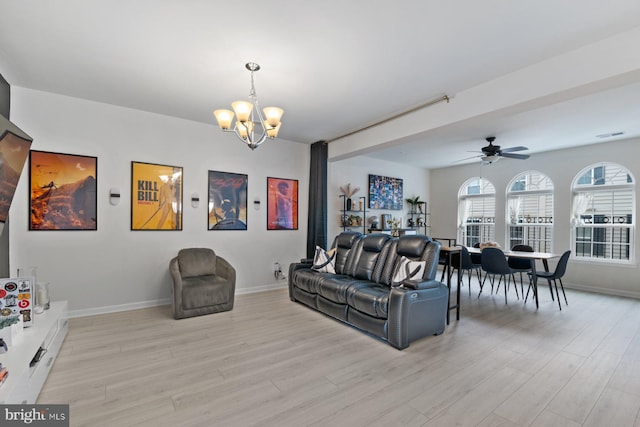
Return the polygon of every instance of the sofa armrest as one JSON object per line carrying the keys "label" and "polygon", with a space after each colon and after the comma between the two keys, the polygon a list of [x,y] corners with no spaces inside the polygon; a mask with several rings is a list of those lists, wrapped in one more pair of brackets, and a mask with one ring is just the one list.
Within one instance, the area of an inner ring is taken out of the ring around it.
{"label": "sofa armrest", "polygon": [[403,349],[409,346],[410,342],[423,336],[440,334],[444,331],[446,324],[446,315],[448,304],[448,289],[446,285],[434,280],[423,281],[417,281],[409,286],[416,286],[416,288],[400,287],[391,288],[389,299],[388,314],[388,342],[397,349]]}
{"label": "sofa armrest", "polygon": [[296,270],[305,269],[310,269],[313,263],[300,262],[298,263],[291,263],[289,267],[288,276],[288,283],[290,300],[295,301],[293,294],[293,292],[295,273]]}
{"label": "sofa armrest", "polygon": [[406,280],[402,282],[402,287],[409,289],[416,290],[427,289],[438,288],[443,284],[441,282],[434,280],[421,281],[413,280]]}

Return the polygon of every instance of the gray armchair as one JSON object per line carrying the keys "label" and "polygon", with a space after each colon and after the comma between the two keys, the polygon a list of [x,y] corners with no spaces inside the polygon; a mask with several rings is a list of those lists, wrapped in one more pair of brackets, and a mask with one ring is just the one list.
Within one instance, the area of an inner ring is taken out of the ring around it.
{"label": "gray armchair", "polygon": [[180,250],[177,256],[170,261],[170,272],[173,280],[172,295],[172,306],[174,318],[178,319],[232,310],[234,301],[236,271],[224,258],[217,256],[213,250],[208,248],[190,248]]}

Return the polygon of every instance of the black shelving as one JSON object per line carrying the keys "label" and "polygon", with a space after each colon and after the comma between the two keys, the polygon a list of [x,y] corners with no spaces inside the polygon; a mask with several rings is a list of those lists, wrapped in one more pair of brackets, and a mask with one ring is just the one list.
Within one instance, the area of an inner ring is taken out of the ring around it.
{"label": "black shelving", "polygon": [[[341,212],[340,223],[343,231],[352,230],[361,231],[364,235],[366,232],[366,197],[359,197],[350,201],[345,195],[340,195],[343,201],[343,208],[339,211]],[[361,204],[362,209],[359,208]],[[358,222],[357,218],[361,220]]]}
{"label": "black shelving", "polygon": [[[407,215],[408,215],[407,224],[402,224],[411,230],[416,230],[418,234],[423,234],[428,235],[427,230],[429,227],[428,222],[428,218],[429,214],[426,212],[426,208],[427,204],[424,202],[420,202],[419,205],[421,205],[423,209],[419,208],[416,212],[416,205],[410,205],[410,209]],[[418,225],[418,218],[422,218],[422,223]]]}

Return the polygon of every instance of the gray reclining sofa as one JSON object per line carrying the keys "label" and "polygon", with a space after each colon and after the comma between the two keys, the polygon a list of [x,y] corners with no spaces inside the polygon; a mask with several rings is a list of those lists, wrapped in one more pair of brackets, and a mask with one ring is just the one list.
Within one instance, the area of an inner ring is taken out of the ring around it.
{"label": "gray reclining sofa", "polygon": [[[435,280],[441,244],[426,236],[410,235],[393,238],[385,234],[370,234],[366,236],[356,232],[344,232],[337,236],[333,244],[336,249],[334,257],[336,274],[313,271],[309,262],[293,263],[289,269],[289,292],[291,301],[296,301],[384,340],[397,349],[404,349],[414,340],[430,335],[438,335],[444,332],[449,293],[447,286]],[[413,260],[426,260],[424,272],[421,278],[405,281],[401,287],[391,286],[394,275],[403,256]]]}

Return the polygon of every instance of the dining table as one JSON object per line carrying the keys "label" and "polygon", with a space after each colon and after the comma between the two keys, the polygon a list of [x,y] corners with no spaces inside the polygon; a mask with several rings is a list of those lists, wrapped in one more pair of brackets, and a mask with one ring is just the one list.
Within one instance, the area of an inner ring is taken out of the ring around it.
{"label": "dining table", "polygon": [[[446,323],[450,324],[450,311],[454,309],[456,310],[456,320],[460,320],[460,297],[461,277],[460,273],[457,276],[457,286],[456,303],[451,306],[451,269],[453,268],[452,261],[452,255],[461,252],[461,247],[457,245],[453,246],[446,246],[442,245],[440,250],[445,256],[444,271],[447,277],[447,286],[449,291],[448,308],[446,316]],[[459,257],[460,265],[457,266],[458,272],[461,271],[461,257]]]}
{"label": "dining table", "polygon": [[[561,255],[544,252],[528,252],[507,250],[503,250],[504,254],[507,259],[513,257],[527,259],[531,259],[531,274],[532,278],[531,280],[536,306],[536,308],[539,308],[538,292],[537,284],[536,261],[541,260],[545,271],[549,272],[548,260],[559,257]],[[470,254],[481,254],[482,250],[479,248],[467,248]]]}

